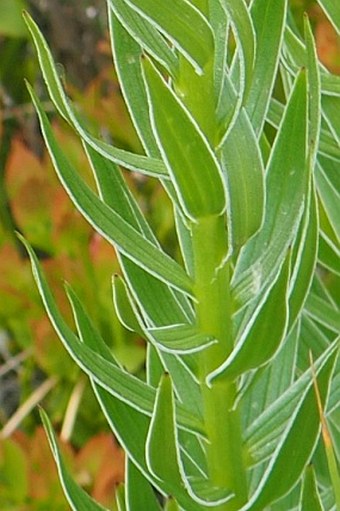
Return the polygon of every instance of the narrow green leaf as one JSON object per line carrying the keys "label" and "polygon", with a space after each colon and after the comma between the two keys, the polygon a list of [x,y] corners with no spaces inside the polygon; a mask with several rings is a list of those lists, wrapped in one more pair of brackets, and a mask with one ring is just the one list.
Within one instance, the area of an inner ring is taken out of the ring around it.
{"label": "narrow green leaf", "polygon": [[321,84],[318,60],[317,51],[312,30],[307,15],[304,16],[304,28],[306,43],[307,78],[307,87],[309,98],[308,109],[309,107],[309,134],[308,138],[309,150],[309,159],[312,173],[314,171],[315,161],[319,144],[321,124]]}
{"label": "narrow green leaf", "polygon": [[196,219],[204,216],[221,214],[225,208],[225,196],[221,171],[218,163],[204,136],[188,112],[149,61],[144,61],[144,68],[149,100],[150,112],[159,148],[179,197],[182,206],[189,217]]}
{"label": "narrow green leaf", "polygon": [[147,480],[137,467],[128,458],[127,462],[126,477],[126,499],[128,506],[128,511],[139,511],[143,510],[152,511],[161,511],[161,508],[155,493]]}
{"label": "narrow green leaf", "polygon": [[262,224],[264,212],[264,169],[259,146],[256,137],[245,110],[241,110],[221,149],[223,171],[225,176],[228,199],[228,215],[230,243],[234,250],[239,249],[252,236],[259,230]]}
{"label": "narrow green leaf", "polygon": [[[159,6],[158,0],[124,0],[127,4],[156,27],[165,37],[171,41],[174,45],[189,61],[195,68],[198,73],[202,73],[205,65],[212,56],[214,45],[212,30],[206,19],[196,7],[186,0],[172,0],[171,4],[166,2]],[[115,0],[110,0],[111,5],[115,6]]]}
{"label": "narrow green leaf", "polygon": [[122,165],[129,170],[140,171],[148,175],[167,178],[167,173],[163,164],[160,160],[130,153],[124,150],[116,148],[100,140],[93,136],[83,127],[78,115],[66,96],[49,48],[37,25],[26,12],[24,18],[33,38],[37,51],[41,69],[51,98],[60,115],[69,123],[84,140],[101,154],[118,164]]}
{"label": "narrow green leaf", "polygon": [[142,17],[123,0],[109,0],[109,4],[120,22],[141,47],[147,51],[154,58],[174,77],[177,75],[179,63],[178,58],[175,53],[166,42],[164,38],[155,27],[154,24]]}
{"label": "narrow green leaf", "polygon": [[318,0],[318,2],[324,10],[327,16],[333,25],[339,36],[340,34],[340,5],[337,1],[331,0]]}
{"label": "narrow green leaf", "polygon": [[159,152],[157,144],[154,137],[148,112],[145,106],[147,103],[147,98],[144,81],[142,76],[141,63],[142,50],[121,24],[110,8],[108,13],[110,34],[115,67],[118,75],[120,87],[126,104],[135,128],[147,154],[155,157],[159,157]]}
{"label": "narrow green leaf", "polygon": [[[259,511],[264,509],[267,505],[283,496],[297,483],[315,448],[320,432],[320,419],[315,397],[313,385],[310,385],[308,390],[303,396],[293,413],[278,444],[262,479],[257,489],[246,505],[239,511]],[[330,356],[318,375],[318,384],[323,407],[326,402],[337,353]],[[284,470],[288,463],[290,468],[288,472]],[[284,471],[286,477],[281,477]]]}
{"label": "narrow green leaf", "polygon": [[237,41],[239,46],[241,71],[241,94],[242,98],[246,97],[250,90],[252,79],[256,45],[254,27],[246,4],[244,0],[219,0],[226,12],[231,24]]}
{"label": "narrow green leaf", "polygon": [[[39,102],[32,89],[29,88],[34,103],[38,113],[46,144],[49,150],[54,166],[63,185],[74,203],[93,227],[124,254],[146,270],[160,278],[167,283],[176,287],[182,291],[190,293],[191,285],[191,279],[179,265],[157,247],[146,239],[119,215],[100,200],[80,178],[60,149],[56,141],[46,115],[43,111]],[[170,283],[168,278],[172,279]]]}
{"label": "narrow green leaf", "polygon": [[[161,494],[172,494],[172,486],[166,481],[161,481],[153,477],[148,470],[145,458],[145,446],[150,423],[150,418],[141,414],[136,410],[127,406],[125,402],[120,401],[109,394],[103,389],[96,385],[94,387],[95,393],[108,422],[117,438],[136,466],[141,472]],[[201,507],[191,499],[183,489],[177,494],[177,498],[182,508],[188,511],[203,511]]]}
{"label": "narrow green leaf", "polygon": [[[81,343],[77,337],[67,325],[59,312],[54,299],[51,293],[36,256],[32,249],[24,239],[20,237],[28,252],[30,257],[34,276],[44,305],[52,324],[65,347],[78,364],[93,380],[104,388],[110,393],[146,414],[151,414],[156,394],[155,389],[120,368],[115,364],[90,348],[91,342]],[[193,422],[194,429],[198,432],[203,433],[202,425],[198,419],[179,405],[178,416],[178,423]],[[82,335],[88,333],[94,340],[99,332],[91,332],[92,323],[81,317],[77,322],[79,326],[85,326],[87,330],[81,331]],[[78,314],[84,314],[74,301],[74,311]]]}
{"label": "narrow green leaf", "polygon": [[305,307],[307,313],[314,319],[336,333],[340,332],[340,309],[333,306],[328,303],[324,300],[313,293],[310,293],[307,300]]}
{"label": "narrow green leaf", "polygon": [[318,219],[316,194],[311,180],[311,189],[308,197],[304,214],[301,225],[300,232],[297,238],[296,248],[296,254],[292,269],[289,290],[289,330],[299,316],[309,292],[317,261],[318,247],[318,230],[319,224]]}
{"label": "narrow green leaf", "polygon": [[160,327],[151,327],[147,325],[148,321],[147,318],[143,318],[137,309],[127,288],[122,279],[117,276],[113,281],[114,301],[116,312],[122,324],[128,329],[138,333],[160,349],[173,354],[179,354],[194,353],[208,347],[217,342],[214,337],[201,333],[198,327],[193,324],[173,324]]}
{"label": "narrow green leaf", "polygon": [[214,337],[202,333],[196,325],[188,324],[181,324],[177,325],[170,325],[165,327],[155,328],[149,328],[148,331],[154,338],[156,342],[160,344],[160,349],[173,353],[183,354],[188,353],[195,353],[207,348],[213,344],[214,344],[218,341]]}
{"label": "narrow green leaf", "polygon": [[75,511],[108,511],[108,509],[95,502],[74,480],[69,473],[66,467],[57,444],[56,438],[52,426],[46,413],[40,408],[40,414],[50,445],[57,467],[59,475],[64,492],[71,507]]}
{"label": "narrow green leaf", "polygon": [[[244,441],[248,452],[254,463],[260,463],[267,459],[271,455],[271,466],[275,458],[275,453],[279,454],[280,445],[284,442],[285,435],[290,435],[291,430],[294,434],[295,421],[300,415],[300,409],[304,403],[309,402],[311,407],[311,421],[308,426],[312,427],[313,419],[315,422],[314,426],[319,423],[315,408],[315,415],[312,415],[315,405],[315,395],[313,387],[312,370],[309,368],[292,384],[288,387],[286,391],[255,419],[250,424],[245,432]],[[322,353],[315,363],[315,373],[319,382],[322,373],[328,372],[329,365],[332,364],[339,348],[339,338],[329,346],[323,349]],[[313,446],[316,438],[308,437]],[[298,443],[301,435],[297,434],[295,440]],[[301,447],[307,449],[307,442],[306,445]],[[305,420],[309,423],[309,418]]]}
{"label": "narrow green leaf", "polygon": [[240,391],[240,405],[242,412],[242,416],[245,426],[245,432],[251,426],[270,405],[280,398],[281,395],[292,385],[295,375],[295,368],[299,336],[300,332],[300,326],[298,322],[288,335],[279,352],[271,362],[263,368],[248,376],[249,380],[245,388]]}
{"label": "narrow green leaf", "polygon": [[257,135],[261,133],[263,126],[277,72],[285,24],[287,8],[287,0],[254,0],[251,5],[250,13],[252,18],[256,36],[256,55],[253,74],[253,84],[249,92],[246,103],[246,108],[254,130]]}
{"label": "narrow green leaf", "polygon": [[315,171],[315,176],[318,193],[329,221],[340,243],[340,215],[339,210],[340,190],[337,186],[337,182],[332,182],[331,178],[327,175],[326,171],[333,162],[326,159],[322,159],[320,164],[317,165]]}
{"label": "narrow green leaf", "polygon": [[307,103],[306,72],[302,70],[297,78],[288,103],[273,147],[266,174],[266,205],[263,225],[259,232],[244,246],[237,261],[232,282],[233,294],[237,303],[243,304],[258,295],[277,273],[285,258],[289,247],[295,238],[303,210],[308,183],[308,170],[306,166],[307,122]]}
{"label": "narrow green leaf", "polygon": [[161,379],[155,402],[154,412],[150,423],[150,427],[146,444],[146,458],[150,472],[158,479],[171,483],[174,487],[181,486],[182,482],[178,464],[178,442],[176,436],[176,424],[173,393],[170,375],[165,374]]}
{"label": "narrow green leaf", "polygon": [[196,503],[204,505],[218,505],[229,500],[232,496],[229,492],[224,489],[215,488],[207,478],[188,479],[184,472],[182,462],[180,458],[179,444],[177,435],[175,413],[171,380],[170,376],[166,374],[162,377],[158,390],[155,405],[154,413],[151,420],[150,427],[146,444],[146,456],[149,469],[156,478],[166,481],[173,486],[173,495],[177,498],[178,489],[185,485],[186,489],[191,497]]}
{"label": "narrow green leaf", "polygon": [[214,65],[214,88],[216,100],[216,104],[217,104],[223,89],[223,84],[225,77],[226,65],[227,49],[228,29],[227,16],[220,2],[215,0],[209,0],[209,19],[214,35],[215,42]]}
{"label": "narrow green leaf", "polygon": [[303,483],[303,490],[301,496],[300,509],[308,511],[324,511],[321,502],[317,486],[317,483],[314,469],[312,465],[307,467],[305,473]]}
{"label": "narrow green leaf", "polygon": [[280,274],[261,307],[254,316],[253,321],[247,324],[236,340],[236,344],[234,349],[226,360],[222,365],[209,375],[208,380],[210,384],[215,379],[223,377],[225,378],[234,379],[245,372],[259,367],[271,360],[279,348],[281,343],[284,339],[288,320],[288,288],[290,272],[290,257],[288,256],[282,267]]}
{"label": "narrow green leaf", "polygon": [[[321,129],[320,136],[319,148],[319,152],[325,155],[329,158],[332,158],[337,161],[340,159],[340,150],[339,145],[335,142],[334,137],[331,136],[330,132],[324,129]],[[270,124],[276,128],[280,125],[280,121],[284,112],[284,108],[282,104],[275,99],[271,98],[270,105],[267,115],[267,120]]]}

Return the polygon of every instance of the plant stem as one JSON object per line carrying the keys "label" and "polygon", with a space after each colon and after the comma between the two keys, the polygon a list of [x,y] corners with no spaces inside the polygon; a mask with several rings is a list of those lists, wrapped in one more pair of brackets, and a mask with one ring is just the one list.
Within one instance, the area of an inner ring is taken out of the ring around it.
{"label": "plant stem", "polygon": [[231,322],[231,311],[229,291],[229,263],[221,264],[226,253],[226,233],[223,216],[203,218],[192,226],[192,238],[194,251],[196,311],[201,330],[214,336],[219,342],[201,354],[200,368],[205,422],[209,441],[207,448],[207,458],[210,478],[214,485],[228,489],[235,494],[235,498],[228,502],[216,508],[216,511],[237,511],[246,500],[246,482],[242,456],[242,447],[240,421],[238,413],[232,410],[236,392],[235,384],[228,381],[216,382],[210,387],[206,386],[205,379],[207,374],[223,362],[232,349]]}
{"label": "plant stem", "polygon": [[[228,248],[225,215],[202,218],[191,226],[194,261],[194,271],[197,320],[201,330],[215,337],[218,342],[202,353],[200,361],[200,373],[205,423],[208,437],[207,458],[210,479],[212,484],[234,493],[235,497],[225,504],[215,507],[213,511],[238,511],[247,500],[247,486],[242,454],[241,426],[238,412],[232,411],[236,395],[236,387],[233,382],[225,381],[214,383],[209,387],[205,384],[206,376],[224,361],[233,348],[231,313],[229,263],[225,261]],[[202,75],[197,74],[191,65],[184,58],[180,59],[179,76],[174,85],[177,92],[213,148],[217,138],[216,99],[214,93],[214,54],[206,64]],[[195,0],[191,2],[209,18],[209,2],[205,0]],[[196,170],[202,172],[204,168]]]}

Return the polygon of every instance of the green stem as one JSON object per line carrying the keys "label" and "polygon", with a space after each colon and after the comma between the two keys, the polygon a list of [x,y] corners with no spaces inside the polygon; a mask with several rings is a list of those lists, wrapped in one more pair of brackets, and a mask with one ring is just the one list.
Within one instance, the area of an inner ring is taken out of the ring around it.
{"label": "green stem", "polygon": [[236,394],[235,384],[227,381],[219,382],[208,387],[205,382],[206,375],[223,362],[232,349],[233,344],[231,332],[231,310],[229,288],[229,264],[224,261],[227,249],[226,242],[226,232],[223,216],[205,218],[192,225],[192,237],[194,254],[196,310],[198,322],[201,330],[214,336],[219,342],[201,354],[200,367],[205,422],[209,441],[207,448],[207,458],[210,478],[214,485],[228,489],[235,494],[235,498],[225,504],[213,509],[220,511],[237,511],[246,500],[246,482],[242,456],[242,445],[240,419],[238,413],[232,410]]}
{"label": "green stem", "polygon": [[[225,381],[214,383],[209,387],[205,384],[206,376],[224,361],[233,348],[231,313],[229,264],[225,260],[227,252],[227,235],[224,215],[201,218],[191,225],[191,230],[194,259],[194,271],[197,320],[201,330],[215,337],[218,342],[200,355],[200,373],[205,423],[208,437],[207,450],[207,460],[211,484],[226,489],[236,495],[232,500],[222,505],[214,507],[214,511],[238,511],[247,500],[247,486],[242,451],[241,427],[239,413],[232,410],[237,392],[234,382]],[[200,127],[212,147],[215,145],[217,135],[216,100],[214,93],[214,54],[206,65],[202,75],[198,75],[193,68],[184,58],[180,58],[180,72],[175,84],[176,91]],[[191,0],[205,16],[209,17],[209,0]],[[199,173],[205,169],[197,169]]]}

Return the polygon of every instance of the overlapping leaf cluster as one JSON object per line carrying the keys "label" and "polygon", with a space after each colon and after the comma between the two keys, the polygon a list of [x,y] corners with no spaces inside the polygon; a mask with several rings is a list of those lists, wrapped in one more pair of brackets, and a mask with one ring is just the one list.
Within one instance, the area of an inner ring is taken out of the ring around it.
{"label": "overlapping leaf cluster", "polygon": [[[73,333],[60,314],[33,251],[28,247],[37,284],[51,320],[67,350],[89,376],[103,412],[127,453],[126,486],[117,496],[117,507],[131,511],[162,508],[153,489],[162,494],[164,509],[233,511],[308,509],[334,509],[335,489],[325,465],[320,440],[320,416],[315,391],[316,386],[335,442],[339,437],[339,374],[336,362],[340,311],[322,276],[335,280],[339,277],[339,132],[340,79],[330,74],[317,60],[313,36],[306,18],[304,34],[299,34],[289,15],[286,0],[209,0],[205,1],[107,0],[114,59],[124,98],[146,154],[136,155],[110,145],[92,134],[64,91],[48,47],[34,22],[26,15],[49,93],[58,113],[78,132],[97,182],[97,193],[89,188],[69,162],[55,138],[48,119],[34,92],[30,89],[46,144],[61,182],[81,213],[117,250],[123,275],[113,278],[113,297],[116,310],[124,326],[141,334],[148,342],[147,381],[133,377],[118,364],[71,287],[66,289],[78,331]],[[118,166],[158,179],[172,199],[182,264],[165,253],[128,188]],[[75,510],[103,509],[76,485],[63,464],[48,418],[42,415],[68,500]],[[340,19],[332,1],[320,3],[338,31]]]}

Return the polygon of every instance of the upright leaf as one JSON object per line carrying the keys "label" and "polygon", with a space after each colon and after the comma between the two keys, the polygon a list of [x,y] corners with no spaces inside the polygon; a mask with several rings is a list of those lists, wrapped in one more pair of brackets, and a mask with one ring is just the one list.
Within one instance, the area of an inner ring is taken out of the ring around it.
{"label": "upright leaf", "polygon": [[254,0],[251,5],[250,12],[255,31],[256,39],[256,54],[253,73],[252,84],[246,102],[246,108],[256,135],[261,133],[275,80],[280,59],[280,54],[285,24],[285,20],[287,12],[287,0]]}
{"label": "upright leaf", "polygon": [[290,259],[288,256],[276,282],[265,299],[261,307],[257,312],[252,321],[245,325],[244,329],[236,340],[236,344],[234,349],[224,363],[212,373],[209,376],[210,383],[215,378],[220,378],[222,377],[232,379],[251,369],[257,368],[271,360],[279,348],[281,343],[285,337],[288,319],[288,292]]}
{"label": "upright leaf", "polygon": [[225,208],[225,196],[221,172],[217,161],[204,136],[189,113],[167,85],[151,63],[146,60],[144,68],[149,100],[150,113],[160,151],[178,194],[182,207],[190,218],[195,219],[206,216],[221,214]]}
{"label": "upright leaf", "polygon": [[254,28],[245,0],[219,0],[226,12],[231,24],[239,45],[239,56],[241,71],[241,90],[240,94],[242,98],[248,94],[250,90],[254,63],[256,43],[255,38]]}
{"label": "upright leaf", "polygon": [[316,479],[315,474],[314,468],[311,464],[311,466],[307,467],[305,473],[303,484],[303,490],[301,496],[301,501],[300,505],[302,510],[317,511],[323,511],[323,509],[318,491]]}
{"label": "upright leaf", "polygon": [[178,71],[178,58],[164,38],[155,27],[149,21],[142,17],[123,0],[109,0],[109,4],[117,17],[121,23],[133,38],[137,41],[139,45],[149,53],[164,66],[169,73],[174,77],[175,77]]}
{"label": "upright leaf", "polygon": [[[214,47],[213,36],[211,28],[206,19],[197,8],[195,8],[188,0],[172,0],[171,4],[163,1],[161,8],[157,0],[123,0],[132,8],[157,28],[165,37],[171,41],[174,45],[189,61],[195,68],[198,73],[202,73],[205,65],[212,56]],[[113,8],[115,8],[115,0],[109,0]]]}
{"label": "upright leaf", "polygon": [[[314,450],[320,433],[320,420],[313,387],[311,384],[298,405],[295,409],[268,465],[260,483],[248,503],[239,511],[262,511],[266,506],[284,495],[296,484],[309,461]],[[327,361],[318,376],[318,383],[323,407],[327,400],[332,374],[337,354],[337,350]],[[288,462],[291,470],[282,477]]]}
{"label": "upright leaf", "polygon": [[221,158],[226,184],[228,199],[228,217],[229,235],[231,239],[231,245],[236,251],[246,243],[260,228],[262,224],[264,211],[264,169],[260,149],[246,111],[242,108],[221,149]]}
{"label": "upright leaf", "polygon": [[161,511],[161,507],[153,490],[149,483],[142,474],[128,458],[127,462],[126,479],[126,499],[128,507],[128,511],[139,511],[143,510],[154,511]]}
{"label": "upright leaf", "polygon": [[303,210],[308,180],[308,172],[306,166],[307,123],[307,96],[305,71],[301,71],[297,78],[282,120],[271,154],[266,175],[266,205],[263,225],[261,229],[242,249],[236,265],[232,283],[233,290],[236,301],[243,304],[252,298],[257,296],[277,273],[282,264],[290,245],[294,241]]}
{"label": "upright leaf", "polygon": [[184,286],[188,292],[190,279],[179,265],[157,247],[146,239],[115,211],[104,204],[80,178],[62,152],[56,141],[46,115],[32,89],[29,89],[36,107],[47,146],[59,177],[76,206],[80,209],[85,217],[109,242],[118,247],[122,253],[151,273],[157,276],[157,258],[159,262],[159,269],[164,278],[164,270],[172,280],[177,276],[182,282],[179,287]]}
{"label": "upright leaf", "polygon": [[94,501],[74,480],[69,473],[59,450],[53,429],[46,413],[42,409],[40,413],[43,423],[58,470],[59,475],[63,488],[64,492],[71,507],[75,511],[108,511],[108,510]]}

